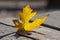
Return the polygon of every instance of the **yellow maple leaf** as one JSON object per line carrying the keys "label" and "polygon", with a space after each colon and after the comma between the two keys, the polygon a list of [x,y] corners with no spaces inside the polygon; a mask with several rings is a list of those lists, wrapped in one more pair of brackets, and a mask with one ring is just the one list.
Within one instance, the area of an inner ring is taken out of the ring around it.
{"label": "yellow maple leaf", "polygon": [[25,25],[24,29],[27,31],[33,31],[33,29],[40,28],[40,25],[46,20],[47,16],[46,16],[42,18],[36,18],[32,23]]}
{"label": "yellow maple leaf", "polygon": [[40,28],[40,25],[46,20],[48,16],[46,16],[42,18],[37,18],[31,23],[28,22],[31,20],[32,16],[33,18],[36,14],[36,12],[31,12],[33,11],[28,4],[27,6],[23,8],[23,12],[22,13],[18,13],[19,16],[22,21],[22,23],[15,19],[14,21],[13,19],[13,21],[15,25],[18,29],[18,31],[22,30],[30,32],[31,31],[33,31],[33,29]]}

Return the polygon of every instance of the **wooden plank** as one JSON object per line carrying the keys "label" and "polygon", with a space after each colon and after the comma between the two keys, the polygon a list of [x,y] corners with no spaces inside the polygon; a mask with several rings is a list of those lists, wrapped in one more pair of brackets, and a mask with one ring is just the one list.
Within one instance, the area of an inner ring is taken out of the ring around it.
{"label": "wooden plank", "polygon": [[[6,26],[0,25],[0,27],[1,29],[0,30],[2,30],[2,31],[0,31],[0,38],[1,38],[1,40],[6,40],[6,39],[9,39],[9,40],[13,39],[13,40],[24,40],[25,39],[25,40],[31,40],[31,38],[28,38],[31,37],[35,39],[39,39],[39,40],[59,40],[60,39],[60,36],[59,35],[60,35],[60,32],[52,29],[49,29],[49,28],[41,27],[41,28],[34,31],[40,32],[39,33],[42,33],[42,34],[35,33],[34,32],[31,35],[27,35],[28,37],[25,36],[21,36],[21,35],[20,36],[18,34],[13,33],[14,32],[17,30],[15,28],[12,28],[8,26],[6,27]],[[7,35],[7,36],[1,37],[1,36],[3,36],[3,35]],[[42,34],[45,34],[45,35],[42,35]],[[2,27],[4,27],[3,29]],[[7,34],[9,34],[8,36]],[[4,32],[2,33],[2,32]],[[1,26],[2,26],[2,27]],[[12,33],[12,34],[11,34]],[[16,38],[17,38],[17,39]]]}
{"label": "wooden plank", "polygon": [[[6,25],[0,24],[0,38],[1,40],[24,40],[25,39],[25,40],[33,40],[33,39],[39,39],[39,40],[60,40],[60,31],[54,30],[54,29],[47,28],[42,26],[42,25],[41,28],[33,30],[37,32],[32,32],[32,35],[26,35],[26,36],[21,35],[19,36],[19,35],[13,32],[16,32],[17,28],[11,27],[10,26],[6,26]],[[3,21],[5,23],[10,25],[12,24],[12,21],[14,18],[11,18],[10,16],[9,21],[8,21],[8,18],[6,18],[3,20],[3,18],[2,17],[0,22],[2,22]],[[5,35],[4,37],[3,35]],[[39,34],[39,33],[41,33]],[[5,21],[5,22],[4,21]],[[7,35],[8,34],[8,35]],[[3,36],[3,37],[2,36]]]}

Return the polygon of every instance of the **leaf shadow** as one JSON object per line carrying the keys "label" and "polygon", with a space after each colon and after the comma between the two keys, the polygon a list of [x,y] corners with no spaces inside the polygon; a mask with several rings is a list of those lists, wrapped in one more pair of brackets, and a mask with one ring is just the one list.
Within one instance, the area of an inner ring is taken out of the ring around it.
{"label": "leaf shadow", "polygon": [[5,37],[14,33],[17,33],[12,36],[16,37],[16,39],[20,37],[24,37],[34,40],[40,40],[29,36],[20,34],[15,32],[11,32],[13,33],[9,33],[2,36],[0,36],[0,40],[1,39]]}
{"label": "leaf shadow", "polygon": [[17,33],[14,35],[12,35],[16,37],[16,39],[20,37],[24,37],[34,40],[40,40],[35,38],[22,34]]}

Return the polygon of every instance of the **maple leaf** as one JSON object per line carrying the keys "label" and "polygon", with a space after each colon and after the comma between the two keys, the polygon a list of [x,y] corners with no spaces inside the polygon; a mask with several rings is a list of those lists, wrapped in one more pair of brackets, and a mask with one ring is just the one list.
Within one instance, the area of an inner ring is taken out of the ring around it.
{"label": "maple leaf", "polygon": [[18,29],[17,31],[24,30],[24,31],[28,31],[29,32],[34,30],[32,29],[40,28],[41,24],[44,23],[44,22],[47,18],[49,16],[46,16],[42,18],[37,18],[31,23],[28,22],[32,19],[30,18],[34,17],[36,14],[36,12],[33,12],[33,11],[28,4],[27,6],[23,8],[23,12],[21,13],[19,12],[18,14],[20,18],[22,21],[23,22],[18,22],[20,21],[16,19],[14,20],[13,21],[15,25]]}

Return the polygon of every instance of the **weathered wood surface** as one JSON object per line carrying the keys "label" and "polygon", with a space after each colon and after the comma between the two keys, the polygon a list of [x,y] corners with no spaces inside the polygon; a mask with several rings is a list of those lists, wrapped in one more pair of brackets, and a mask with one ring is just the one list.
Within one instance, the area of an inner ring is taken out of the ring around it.
{"label": "weathered wood surface", "polygon": [[[60,31],[57,31],[58,30],[50,29],[51,28],[43,27],[42,25],[40,29],[37,29],[33,31],[36,31],[37,33],[32,32],[32,35],[22,36],[21,35],[20,36],[17,34],[13,32],[16,32],[17,28],[15,28],[10,26],[5,26],[6,25],[0,24],[0,40],[35,40],[35,39],[39,39],[39,40],[60,40]],[[13,25],[12,20],[15,19],[14,17],[4,17],[4,18],[0,18],[0,22],[6,23],[6,24]],[[53,25],[54,26],[57,24]],[[40,32],[38,33],[38,32]],[[27,36],[29,36],[27,37]],[[53,18],[53,17],[52,17]],[[59,19],[59,18],[58,18]],[[47,20],[48,20],[48,19]],[[50,19],[51,20],[51,19]],[[49,21],[48,21],[49,22]],[[40,34],[39,34],[40,33]]]}

